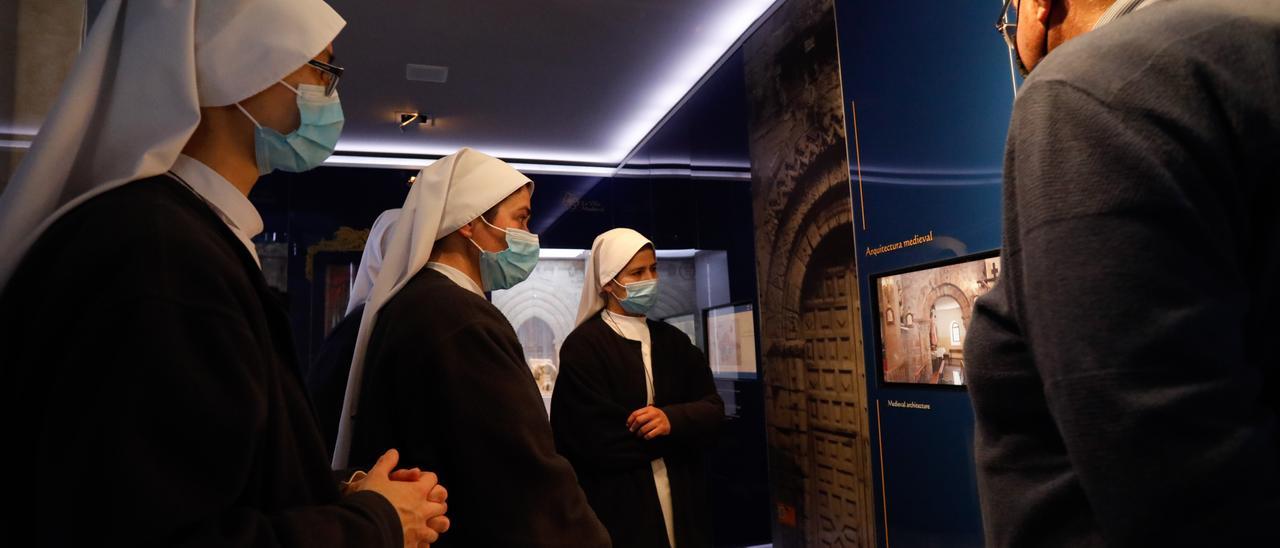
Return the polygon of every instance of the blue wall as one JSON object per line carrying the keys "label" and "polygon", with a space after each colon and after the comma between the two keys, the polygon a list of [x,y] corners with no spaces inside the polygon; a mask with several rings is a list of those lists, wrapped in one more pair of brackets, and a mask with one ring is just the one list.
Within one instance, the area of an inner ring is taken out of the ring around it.
{"label": "blue wall", "polygon": [[[880,379],[869,278],[888,271],[998,248],[1000,244],[1000,175],[1004,139],[1013,99],[1006,47],[993,28],[999,2],[927,2],[906,8],[896,3],[835,0],[855,218],[856,257],[859,272],[872,433],[873,475],[876,487],[878,542],[883,546],[981,546],[983,541],[973,461],[973,414],[966,391],[884,386]],[[904,240],[933,231],[932,243],[872,256],[865,249]],[[889,399],[929,404],[928,411],[886,407]]]}

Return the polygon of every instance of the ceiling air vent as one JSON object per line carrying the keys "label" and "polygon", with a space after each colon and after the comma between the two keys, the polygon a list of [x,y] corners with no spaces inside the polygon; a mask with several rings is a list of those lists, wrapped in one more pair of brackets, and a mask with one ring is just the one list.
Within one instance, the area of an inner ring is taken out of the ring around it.
{"label": "ceiling air vent", "polygon": [[448,67],[443,66],[412,64],[406,64],[406,79],[412,81],[417,81],[435,83],[446,83],[448,75]]}

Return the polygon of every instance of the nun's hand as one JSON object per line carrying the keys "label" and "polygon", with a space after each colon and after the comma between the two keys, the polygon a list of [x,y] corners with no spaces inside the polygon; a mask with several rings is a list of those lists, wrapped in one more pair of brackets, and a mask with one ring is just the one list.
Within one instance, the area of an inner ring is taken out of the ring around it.
{"label": "nun's hand", "polygon": [[404,547],[416,547],[436,542],[449,525],[448,519],[445,515],[447,508],[447,492],[438,485],[436,474],[414,470],[394,470],[399,458],[397,450],[391,449],[384,454],[362,480],[352,485],[352,491],[373,491],[385,497],[397,511],[403,531]]}
{"label": "nun's hand", "polygon": [[[450,526],[450,522],[448,517],[444,515],[440,515],[430,519],[427,522],[428,527],[440,534],[446,533]],[[432,502],[443,504],[447,507],[446,503],[448,495],[447,491],[443,485],[437,484],[430,490],[427,496],[428,500]]]}
{"label": "nun's hand", "polygon": [[671,431],[670,423],[665,413],[659,408],[652,406],[647,406],[633,412],[628,418],[627,427],[633,433],[646,440],[650,440],[660,436],[668,435]]}
{"label": "nun's hand", "polygon": [[424,474],[420,469],[415,467],[411,469],[399,469],[395,470],[389,474],[389,478],[393,481],[415,482],[422,478]]}
{"label": "nun's hand", "polygon": [[[416,482],[431,473],[422,471],[417,467],[410,469],[397,469],[390,473],[389,477],[392,481],[409,482]],[[441,515],[427,520],[427,526],[439,533],[444,533],[449,529],[450,523],[448,516]],[[437,483],[428,494],[427,499],[433,502],[446,503],[448,495],[446,488]],[[355,484],[366,476],[364,472],[358,472],[358,477],[354,475],[351,484]]]}

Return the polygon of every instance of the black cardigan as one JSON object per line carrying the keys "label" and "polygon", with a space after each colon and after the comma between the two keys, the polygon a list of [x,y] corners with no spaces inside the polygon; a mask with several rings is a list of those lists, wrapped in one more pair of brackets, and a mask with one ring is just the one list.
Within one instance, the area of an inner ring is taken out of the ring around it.
{"label": "black cardigan", "polygon": [[711,545],[710,515],[702,451],[713,442],[724,416],[724,404],[717,392],[706,359],[681,331],[665,323],[648,321],[651,339],[651,356],[655,406],[663,410],[672,425],[670,435],[643,441],[625,427],[628,415],[646,405],[646,382],[640,343],[620,337],[596,314],[572,332],[561,346],[559,371],[552,403],[552,422],[558,449],[570,460],[594,510],[611,533],[615,546],[655,547],[668,545],[650,462],[660,457],[665,461],[671,486],[676,542],[680,548]]}
{"label": "black cardigan", "polygon": [[306,372],[305,379],[307,389],[312,399],[326,448],[331,454],[335,446],[348,379],[365,305],[361,304],[344,317],[333,329],[322,345],[318,355]]}
{"label": "black cardigan", "polygon": [[287,315],[242,243],[202,200],[170,177],[159,176],[127,184],[83,203],[51,226],[30,250],[0,297],[0,338],[6,394],[1,400],[5,439],[4,466],[19,493],[6,513],[5,539],[26,538],[38,545],[401,546],[402,533],[396,512],[382,496],[369,492],[341,497],[298,374]]}
{"label": "black cardigan", "polygon": [[369,344],[350,463],[367,467],[388,447],[400,448],[402,465],[436,472],[449,493],[451,528],[434,547],[608,547],[609,536],[590,508],[568,462],[556,452],[543,402],[512,326],[494,305],[429,268],[423,268],[379,311]]}

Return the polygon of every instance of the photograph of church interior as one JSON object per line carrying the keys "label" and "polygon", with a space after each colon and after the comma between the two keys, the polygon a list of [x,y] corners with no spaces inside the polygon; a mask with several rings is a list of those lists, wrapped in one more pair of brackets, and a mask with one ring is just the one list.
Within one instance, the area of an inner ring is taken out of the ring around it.
{"label": "photograph of church interior", "polygon": [[877,284],[882,345],[883,375],[885,382],[942,385],[965,385],[965,377],[963,345],[974,301],[990,290],[999,274],[1000,261],[998,257],[880,277]]}

